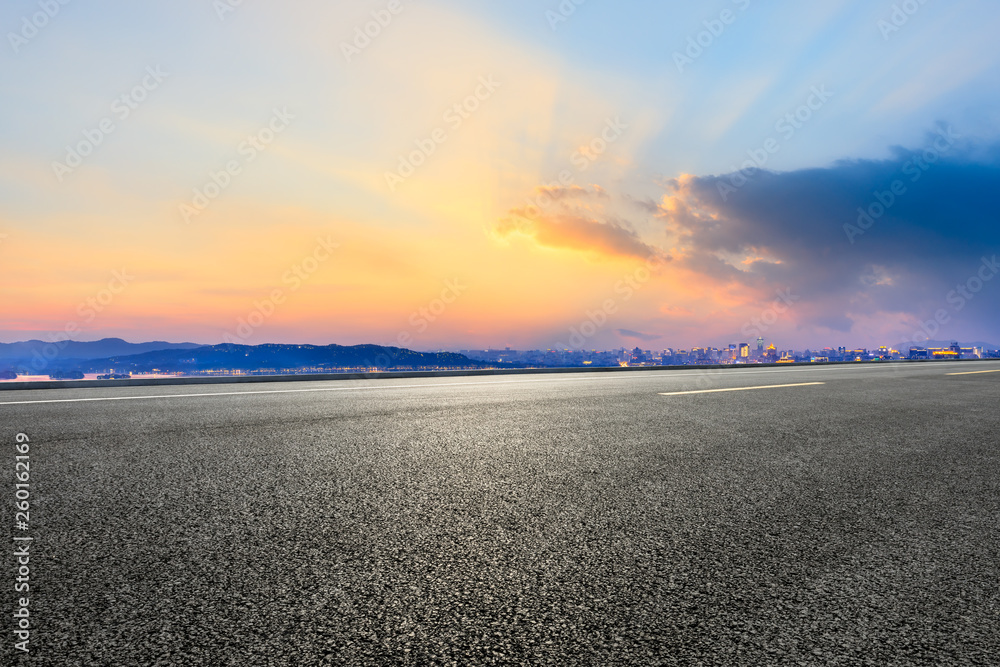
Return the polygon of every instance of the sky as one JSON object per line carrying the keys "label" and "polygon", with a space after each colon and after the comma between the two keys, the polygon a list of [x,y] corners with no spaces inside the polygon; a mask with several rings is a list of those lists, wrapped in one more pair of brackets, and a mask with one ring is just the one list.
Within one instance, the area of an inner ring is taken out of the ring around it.
{"label": "sky", "polygon": [[870,347],[943,339],[1000,343],[1000,45],[1000,3],[984,0],[832,0],[816,3],[733,0],[685,2],[382,0],[349,2],[230,0],[115,1],[9,0],[0,9],[0,308],[0,342],[60,338],[259,343],[384,344],[423,350],[497,347],[610,349],[721,346],[763,338],[781,348]]}

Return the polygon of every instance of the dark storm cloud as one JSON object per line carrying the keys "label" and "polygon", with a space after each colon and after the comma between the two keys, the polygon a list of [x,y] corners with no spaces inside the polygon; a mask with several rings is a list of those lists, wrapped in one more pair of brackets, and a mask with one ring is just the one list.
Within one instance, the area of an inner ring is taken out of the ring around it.
{"label": "dark storm cloud", "polygon": [[1000,330],[1000,275],[990,279],[959,308],[951,292],[978,275],[986,276],[993,257],[1000,251],[1000,144],[978,146],[963,141],[944,128],[928,137],[926,150],[894,149],[891,159],[841,161],[828,168],[779,173],[758,170],[718,176],[685,177],[672,183],[675,193],[663,215],[685,251],[684,265],[721,281],[734,281],[753,287],[793,286],[803,299],[800,311],[807,323],[849,331],[849,315],[899,311],[921,317],[945,308],[969,328]]}

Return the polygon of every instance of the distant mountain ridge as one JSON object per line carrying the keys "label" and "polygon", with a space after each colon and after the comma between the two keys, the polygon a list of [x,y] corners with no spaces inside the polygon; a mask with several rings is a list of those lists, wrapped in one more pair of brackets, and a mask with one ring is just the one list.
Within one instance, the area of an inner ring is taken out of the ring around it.
{"label": "distant mountain ridge", "polygon": [[394,369],[473,368],[497,367],[497,364],[475,361],[463,355],[451,352],[425,353],[400,348],[371,345],[343,346],[333,344],[325,346],[274,344],[255,345],[222,344],[211,346],[200,346],[193,349],[171,349],[154,351],[133,355],[114,356],[102,359],[80,361],[73,369],[89,373],[113,370],[117,372],[192,372],[213,370],[276,371],[307,368],[324,369],[363,368]]}
{"label": "distant mountain ridge", "polygon": [[0,362],[29,362],[40,357],[52,361],[100,359],[114,356],[139,354],[156,351],[178,349],[182,350],[198,348],[203,346],[193,343],[172,343],[161,341],[131,343],[119,338],[107,338],[96,341],[83,342],[75,341],[49,342],[36,339],[12,343],[0,343]]}

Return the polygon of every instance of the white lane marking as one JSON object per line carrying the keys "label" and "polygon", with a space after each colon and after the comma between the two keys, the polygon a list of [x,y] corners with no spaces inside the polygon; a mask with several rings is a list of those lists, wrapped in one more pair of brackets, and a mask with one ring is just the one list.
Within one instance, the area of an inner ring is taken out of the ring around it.
{"label": "white lane marking", "polygon": [[659,393],[663,396],[674,396],[700,394],[740,391],[783,388],[813,386],[827,384],[823,382],[811,382],[809,383],[786,384],[780,385],[770,385],[750,387],[742,387],[718,389],[685,391],[679,392]]}
{"label": "white lane marking", "polygon": [[[42,403],[61,403],[103,401],[124,400],[139,400],[173,398],[251,395],[326,392],[383,389],[395,389],[440,387],[539,382],[545,380],[509,380],[492,382],[469,382],[430,384],[391,385],[344,386],[296,389],[193,393],[185,393],[158,395],[103,397],[64,399],[51,399],[35,401],[0,402],[0,405],[18,405]],[[583,380],[589,378],[563,378],[563,380]]]}
{"label": "white lane marking", "polygon": [[[517,384],[543,382],[592,381],[598,379],[624,379],[677,378],[708,375],[720,376],[728,372],[734,372],[740,375],[763,374],[781,374],[803,372],[812,372],[817,373],[841,371],[886,370],[886,366],[880,365],[864,366],[860,364],[842,367],[783,368],[754,371],[709,368],[698,371],[687,372],[645,373],[641,372],[624,375],[616,373],[595,373],[586,377],[567,377],[557,374],[541,379],[503,380],[451,383],[436,383],[397,385],[379,385],[313,388],[303,389],[186,393],[140,396],[127,396],[37,400],[0,402],[0,406],[51,403],[66,403],[123,400],[141,400],[170,398],[251,395],[381,389],[402,389],[457,386],[481,386],[497,384]],[[913,370],[925,367],[921,365],[914,365]],[[908,367],[895,365],[900,370]],[[957,364],[943,362],[950,366]],[[116,387],[101,387],[112,389]]]}
{"label": "white lane marking", "polygon": [[950,376],[969,375],[975,374],[994,373],[1000,372],[1000,368],[996,370],[985,370],[981,371],[967,372],[949,373],[946,375]]}

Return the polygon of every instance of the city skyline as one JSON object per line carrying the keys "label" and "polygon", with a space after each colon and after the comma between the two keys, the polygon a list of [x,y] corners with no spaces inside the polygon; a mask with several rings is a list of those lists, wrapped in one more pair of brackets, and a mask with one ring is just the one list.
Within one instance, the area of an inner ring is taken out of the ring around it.
{"label": "city skyline", "polygon": [[1000,358],[999,346],[981,342],[970,343],[931,341],[909,347],[884,345],[874,349],[842,346],[799,350],[779,346],[760,337],[751,343],[684,348],[618,348],[610,350],[558,348],[521,350],[511,348],[412,350],[372,345],[351,346],[266,343],[258,345],[227,344],[203,346],[191,343],[146,342],[134,343],[115,338],[92,342],[67,341],[47,342],[37,340],[11,344],[0,344],[0,380],[33,379],[84,379],[87,373],[123,379],[133,374],[204,375],[225,374],[308,374],[338,372],[381,371],[403,368],[430,370],[454,370],[472,368],[530,368],[644,366],[712,366],[717,365],[947,360],[979,360]]}

